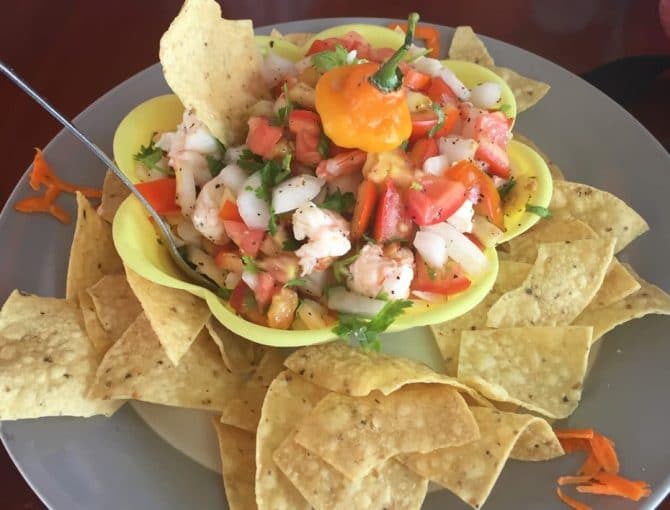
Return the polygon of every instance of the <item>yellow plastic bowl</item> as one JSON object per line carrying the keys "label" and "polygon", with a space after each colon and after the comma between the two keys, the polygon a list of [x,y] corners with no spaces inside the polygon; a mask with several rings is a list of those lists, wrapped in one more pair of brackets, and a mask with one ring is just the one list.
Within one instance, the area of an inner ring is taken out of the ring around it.
{"label": "yellow plastic bowl", "polygon": [[[332,339],[334,335],[330,329],[308,330],[279,330],[257,325],[238,316],[215,294],[186,280],[172,262],[167,251],[160,243],[146,212],[132,195],[120,207],[114,219],[113,232],[115,246],[125,264],[145,278],[158,284],[187,291],[204,299],[215,317],[233,332],[261,344],[284,347],[309,345]],[[173,130],[182,119],[183,107],[176,95],[164,95],[149,100],[139,105],[126,116],[118,127],[113,140],[114,157],[120,168],[133,182],[137,182],[133,157],[141,145],[146,145],[155,132]],[[444,303],[435,304],[418,301],[390,327],[388,331],[400,331],[410,328],[438,323],[460,316],[478,304],[489,292],[497,276],[498,264],[496,250],[489,249],[485,252],[491,268],[467,290]],[[529,148],[513,141],[509,146],[513,175],[536,175],[539,185],[532,198],[535,205],[548,205],[551,194],[551,176],[541,157]],[[356,29],[376,46],[397,47],[402,43],[402,35],[385,28],[366,25],[347,25],[329,29],[314,38],[333,37]],[[448,66],[469,86],[482,81],[499,81],[498,77],[485,68],[466,62],[448,62]],[[268,37],[258,37],[258,44],[270,46],[287,58],[300,59],[312,41],[300,48],[288,42]],[[507,239],[529,228],[538,220],[537,216],[521,212],[510,225]],[[503,82],[503,101],[511,105],[513,113],[517,111],[510,88]]]}

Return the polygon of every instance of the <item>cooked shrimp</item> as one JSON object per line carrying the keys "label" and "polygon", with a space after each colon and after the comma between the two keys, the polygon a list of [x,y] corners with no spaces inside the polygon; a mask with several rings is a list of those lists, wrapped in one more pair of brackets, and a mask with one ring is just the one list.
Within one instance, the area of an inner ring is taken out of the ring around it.
{"label": "cooked shrimp", "polygon": [[205,184],[197,197],[191,217],[195,229],[212,242],[218,245],[222,245],[228,242],[228,236],[226,235],[223,221],[219,215],[219,211],[224,193],[225,187],[222,182],[223,178],[222,174],[219,175]]}
{"label": "cooked shrimp", "polygon": [[322,259],[341,256],[347,253],[351,247],[349,236],[350,232],[348,222],[337,213],[319,208],[313,202],[308,202],[296,209],[293,215],[293,232],[296,239],[301,240],[307,238],[308,242],[300,247],[295,253],[299,258],[303,276],[311,273]]}
{"label": "cooked shrimp", "polygon": [[361,251],[359,256],[349,268],[351,276],[348,281],[349,288],[353,291],[375,299],[381,293],[386,293],[392,299],[406,299],[409,295],[410,287],[414,274],[414,257],[411,249],[398,247],[384,253],[381,246],[374,244],[367,244]]}

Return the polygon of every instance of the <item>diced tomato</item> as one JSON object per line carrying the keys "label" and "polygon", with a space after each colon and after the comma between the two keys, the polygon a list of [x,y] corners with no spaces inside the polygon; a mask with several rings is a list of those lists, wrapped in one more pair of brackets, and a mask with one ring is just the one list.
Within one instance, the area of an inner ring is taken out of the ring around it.
{"label": "diced tomato", "polygon": [[447,84],[440,77],[432,77],[431,82],[426,93],[430,98],[433,101],[445,106],[448,105],[455,105],[459,103],[457,96]]}
{"label": "diced tomato", "polygon": [[270,302],[275,292],[275,280],[268,272],[260,272],[257,274],[256,285],[254,292],[256,301],[261,309],[266,307]]}
{"label": "diced tomato", "polygon": [[369,47],[367,53],[368,54],[361,55],[357,53],[357,58],[365,58],[370,61],[380,63],[386,61],[397,51],[391,48],[377,48]]}
{"label": "diced tomato", "polygon": [[392,179],[387,178],[384,183],[382,191],[377,208],[373,237],[378,242],[386,242],[411,238],[414,231],[414,227],[408,215],[400,193],[396,188]]}
{"label": "diced tomato", "polygon": [[431,225],[445,220],[450,216],[464,203],[467,197],[467,188],[460,182],[451,180],[443,177],[427,176],[420,180],[421,190],[410,188],[407,192],[406,202],[408,211],[411,218],[419,226]]}
{"label": "diced tomato", "polygon": [[307,110],[293,110],[289,115],[288,124],[289,130],[296,135],[296,151],[295,155],[298,162],[311,166],[317,165],[323,158],[318,149],[319,140],[321,129],[319,116],[315,113]]}
{"label": "diced tomato", "polygon": [[246,141],[246,144],[251,151],[267,159],[272,159],[274,148],[281,138],[283,133],[280,127],[271,125],[270,120],[264,117],[251,117],[248,121],[249,130]]}
{"label": "diced tomato", "polygon": [[[427,136],[429,131],[437,124],[437,114],[431,110],[411,113],[412,125],[412,133],[409,138],[410,142]],[[443,126],[435,135],[435,137],[447,136],[453,129],[456,123],[460,118],[458,109],[453,106],[448,106],[443,108],[445,118]]]}
{"label": "diced tomato", "polygon": [[156,180],[138,183],[134,186],[153,207],[159,214],[171,214],[180,210],[176,202],[176,178],[163,178]]}
{"label": "diced tomato", "polygon": [[297,257],[291,253],[284,253],[263,259],[259,264],[262,269],[267,272],[278,282],[284,284],[290,280],[298,277],[299,273],[299,262]]}
{"label": "diced tomato", "polygon": [[418,91],[422,91],[430,87],[431,79],[430,75],[417,71],[406,63],[402,61],[400,68],[403,74],[403,85],[411,90]]}
{"label": "diced tomato", "polygon": [[243,263],[238,248],[232,243],[219,248],[214,256],[214,261],[216,266],[227,271],[239,274],[243,273]]}
{"label": "diced tomato", "polygon": [[465,232],[462,234],[466,237],[482,251],[484,251],[486,247],[484,245],[480,240],[474,233],[470,232]]}
{"label": "diced tomato", "polygon": [[510,164],[508,155],[505,149],[488,140],[482,140],[479,144],[475,153],[475,158],[488,164],[492,173],[498,176],[506,179],[511,176]]}
{"label": "diced tomato", "polygon": [[255,257],[259,250],[265,233],[263,230],[249,228],[242,222],[228,220],[224,220],[224,226],[226,233],[229,237],[240,249],[243,254]]}
{"label": "diced tomato", "polygon": [[355,207],[351,224],[351,238],[354,240],[360,239],[366,231],[370,223],[376,202],[377,194],[376,184],[368,180],[363,180],[357,190]]}
{"label": "diced tomato", "polygon": [[248,302],[252,301],[253,294],[250,288],[241,280],[235,288],[234,288],[229,301],[230,306],[243,317],[251,321],[262,325],[266,325],[267,321],[264,315],[260,311],[257,306],[250,307]]}
{"label": "diced tomato", "polygon": [[251,290],[244,281],[240,281],[237,286],[233,290],[229,302],[232,308],[238,312],[242,312],[244,304],[244,299],[247,293],[252,291]]}
{"label": "diced tomato", "polygon": [[463,276],[457,268],[449,264],[444,268],[438,269],[430,268],[417,253],[415,260],[416,268],[414,278],[410,287],[414,290],[449,295],[461,292],[469,288],[471,282],[467,277]]}
{"label": "diced tomato", "polygon": [[338,177],[360,171],[365,163],[367,155],[364,151],[356,149],[340,153],[331,158],[320,162],[316,170],[316,176],[322,178],[328,181],[332,181]]}
{"label": "diced tomato", "polygon": [[476,186],[479,191],[479,200],[473,205],[476,213],[486,217],[488,220],[499,228],[504,229],[504,218],[501,205],[501,201],[499,193],[492,179],[476,165],[467,161],[462,161],[447,169],[445,176],[449,179],[461,182],[469,191]]}
{"label": "diced tomato", "polygon": [[219,217],[223,220],[230,220],[238,222],[244,222],[240,215],[239,210],[235,202],[231,200],[225,200],[222,205],[219,211]]}
{"label": "diced tomato", "polygon": [[348,151],[351,149],[344,148],[340,146],[337,145],[331,141],[329,141],[329,154],[331,157]]}
{"label": "diced tomato", "polygon": [[292,110],[289,115],[288,120],[288,126],[290,131],[295,134],[307,132],[313,134],[319,135],[321,131],[319,114],[308,110],[297,110]]}
{"label": "diced tomato", "polygon": [[318,38],[316,41],[315,39],[306,53],[306,56],[308,56],[325,51],[331,50],[335,48],[335,43],[330,44],[333,39],[320,40]]}
{"label": "diced tomato", "polygon": [[334,50],[336,45],[340,44],[348,51],[356,49],[359,58],[368,58],[369,45],[361,35],[354,31],[350,31],[342,36],[335,38],[329,38],[321,40],[315,40],[307,51],[306,56],[325,51]]}
{"label": "diced tomato", "polygon": [[474,131],[476,140],[481,142],[487,140],[494,143],[500,147],[506,150],[511,134],[508,119],[502,112],[497,111],[495,112],[490,112],[478,115],[475,121]]}
{"label": "diced tomato", "polygon": [[413,145],[409,153],[409,158],[415,168],[421,168],[426,159],[435,156],[439,154],[438,145],[435,138],[419,138]]}

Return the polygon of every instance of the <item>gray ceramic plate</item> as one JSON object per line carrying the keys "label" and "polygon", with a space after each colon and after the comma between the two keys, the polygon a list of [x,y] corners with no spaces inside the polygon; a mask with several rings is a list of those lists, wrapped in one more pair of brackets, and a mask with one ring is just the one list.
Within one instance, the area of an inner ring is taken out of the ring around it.
{"label": "gray ceramic plate", "polygon": [[[48,507],[54,510],[226,508],[220,475],[205,465],[217,469],[217,449],[200,413],[143,405],[139,412],[127,405],[112,418],[77,419],[59,418],[3,423],[2,440],[19,469]],[[665,268],[670,255],[667,193],[670,188],[670,158],[658,142],[630,115],[586,82],[544,59],[504,43],[487,39],[488,47],[498,63],[550,83],[553,89],[539,105],[519,117],[516,130],[529,135],[560,164],[568,177],[609,190],[629,203],[647,219],[653,229],[626,249],[622,258],[635,266],[642,276],[670,290],[670,272]],[[598,503],[612,509],[654,508],[670,490],[670,461],[667,435],[670,344],[667,340],[668,318],[650,317],[627,324],[607,335],[585,389],[582,403],[567,425],[578,427],[595,427],[616,440],[625,475],[651,483],[654,494],[641,504],[609,500]],[[3,244],[3,262],[0,268],[0,300],[16,288],[47,296],[62,296],[72,230],[48,218],[14,213],[12,204],[30,192],[24,175],[0,216],[0,238]],[[547,463],[535,464],[510,461],[486,505],[489,509],[563,508],[553,492],[557,475],[574,472],[581,461],[574,456]],[[157,64],[114,88],[77,117],[77,125],[111,154],[112,134],[124,114],[143,100],[168,91]],[[105,169],[72,137],[61,132],[47,147],[46,156],[65,178],[86,185],[100,185]],[[315,32],[336,24],[356,22],[387,23],[384,19],[322,19],[278,25],[281,32]],[[468,508],[458,499],[443,491],[429,495],[424,508]],[[74,201],[67,196],[61,203],[74,213]],[[444,48],[452,30],[443,28]]]}

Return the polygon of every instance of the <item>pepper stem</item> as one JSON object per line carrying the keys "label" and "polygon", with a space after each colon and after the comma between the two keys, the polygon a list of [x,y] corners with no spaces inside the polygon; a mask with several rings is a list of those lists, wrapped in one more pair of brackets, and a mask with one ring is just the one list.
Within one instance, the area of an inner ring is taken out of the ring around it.
{"label": "pepper stem", "polygon": [[419,14],[415,12],[409,15],[405,40],[403,44],[369,79],[374,86],[383,92],[391,92],[396,90],[401,87],[403,75],[398,66],[409,50],[414,40],[416,26],[419,19]]}

